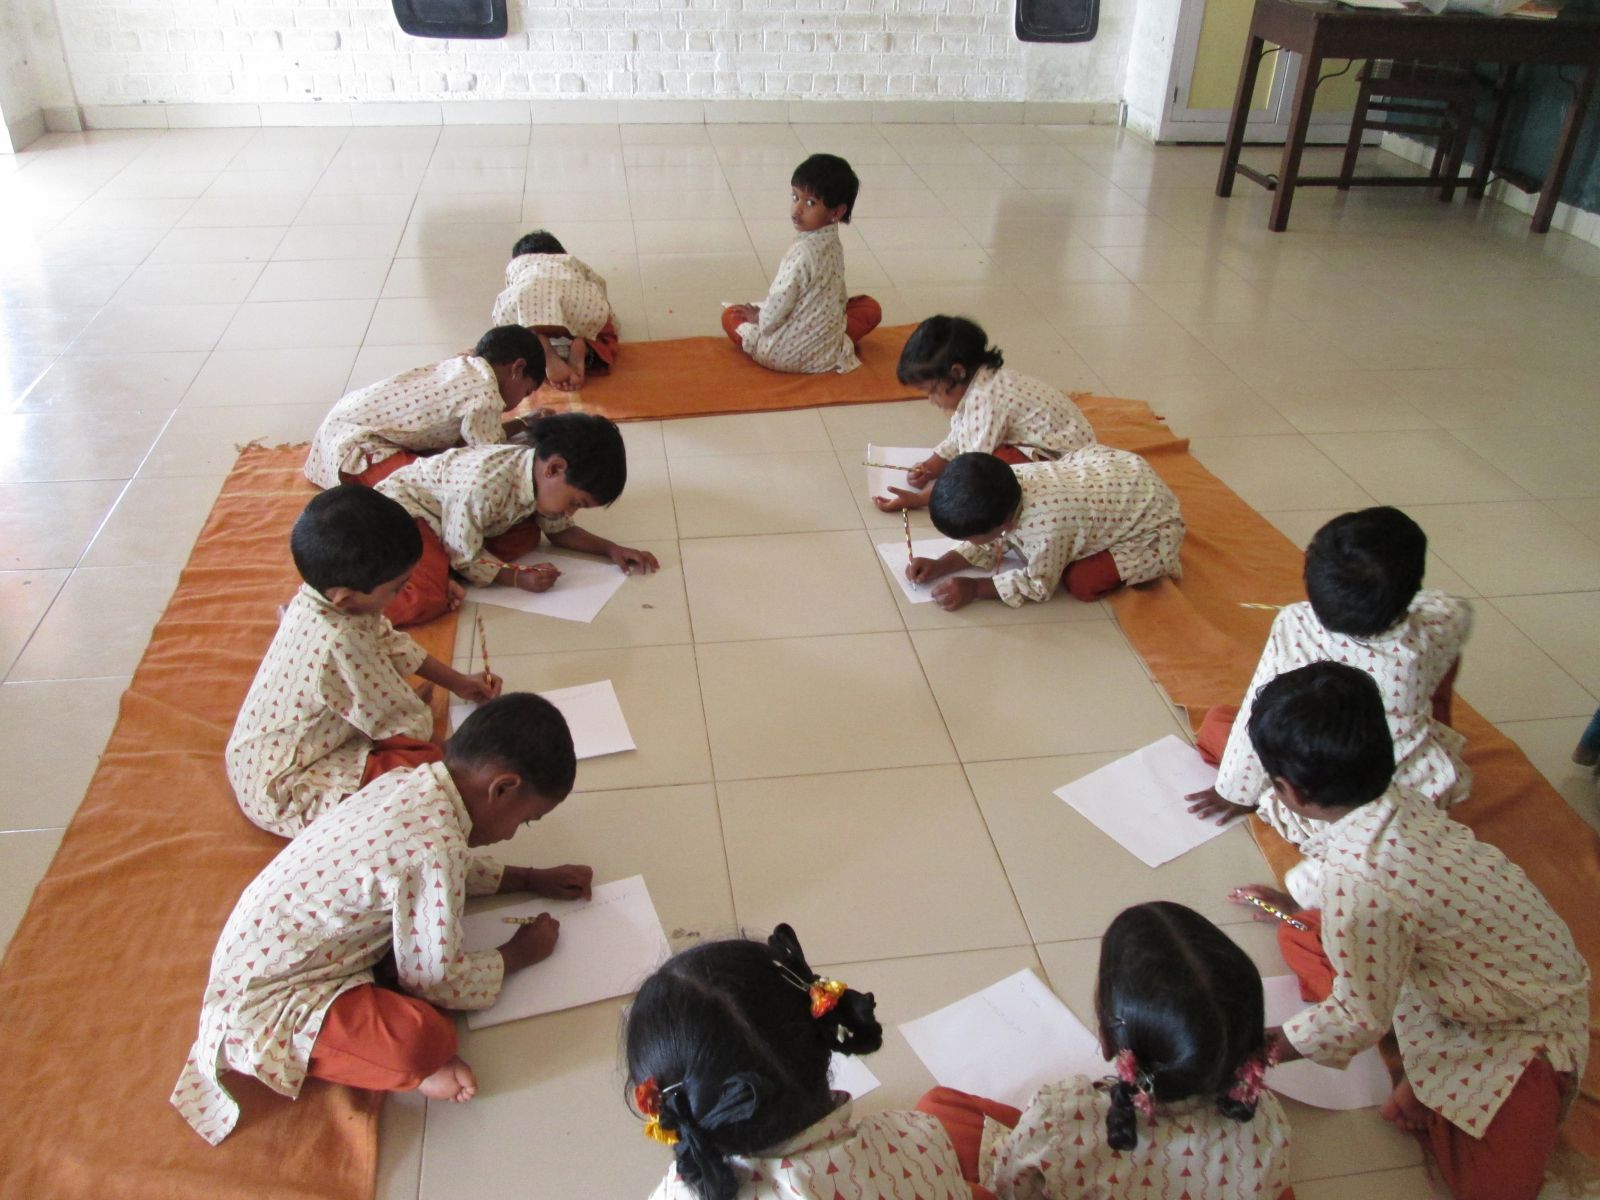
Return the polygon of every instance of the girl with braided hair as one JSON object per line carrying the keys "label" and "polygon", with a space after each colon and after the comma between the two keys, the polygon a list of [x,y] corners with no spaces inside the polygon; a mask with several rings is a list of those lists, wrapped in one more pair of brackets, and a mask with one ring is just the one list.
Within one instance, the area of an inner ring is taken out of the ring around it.
{"label": "girl with braided hair", "polygon": [[856,1119],[848,1095],[830,1090],[828,1069],[833,1051],[854,1055],[875,1052],[883,1043],[873,997],[813,973],[790,926],[780,924],[767,942],[736,939],[698,945],[673,956],[643,984],[627,1017],[625,1043],[632,1106],[646,1119],[645,1135],[671,1147],[675,1160],[652,1200],[833,1200],[839,1193],[863,1200],[968,1200],[972,1195],[951,1144],[936,1118],[921,1112],[883,1112]]}
{"label": "girl with braided hair", "polygon": [[1289,1200],[1288,1121],[1276,1097],[1261,1088],[1268,1062],[1261,978],[1247,955],[1209,920],[1179,903],[1153,902],[1126,909],[1115,918],[1102,939],[1096,1001],[1102,1051],[1114,1065],[1115,1079],[1095,1081],[1082,1076],[1039,1089],[1012,1131],[988,1122],[979,1165],[980,1180],[1005,1200],[1071,1197],[1075,1200],[1164,1200],[1169,1197]]}

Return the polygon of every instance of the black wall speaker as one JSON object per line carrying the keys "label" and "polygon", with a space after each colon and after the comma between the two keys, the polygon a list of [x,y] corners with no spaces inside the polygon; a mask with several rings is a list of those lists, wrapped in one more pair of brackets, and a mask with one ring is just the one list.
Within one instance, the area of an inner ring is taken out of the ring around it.
{"label": "black wall speaker", "polygon": [[1091,40],[1098,29],[1099,0],[1016,0],[1015,30],[1019,40],[1035,42],[1074,42]]}

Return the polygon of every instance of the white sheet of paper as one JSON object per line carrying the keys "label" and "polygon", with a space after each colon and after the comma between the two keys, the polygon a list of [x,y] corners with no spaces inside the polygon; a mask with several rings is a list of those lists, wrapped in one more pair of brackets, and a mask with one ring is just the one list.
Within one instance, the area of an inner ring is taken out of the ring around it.
{"label": "white sheet of paper", "polygon": [[[1301,1060],[1271,1068],[1265,1082],[1273,1091],[1312,1106],[1327,1109],[1352,1109],[1379,1106],[1394,1089],[1386,1067],[1375,1046],[1354,1057],[1344,1070],[1328,1068],[1307,1060]],[[1277,1026],[1304,1010],[1308,1006],[1301,997],[1297,977],[1289,975],[1264,978],[1263,983],[1266,1025]]]}
{"label": "white sheet of paper", "polygon": [[[925,461],[933,452],[933,448],[899,447],[886,447],[868,444],[865,457],[866,462],[911,467]],[[890,487],[909,488],[905,471],[868,466],[867,471],[868,497],[891,496]]]}
{"label": "white sheet of paper", "polygon": [[844,1055],[836,1052],[831,1057],[830,1080],[834,1090],[847,1092],[853,1099],[859,1099],[881,1086],[881,1082],[859,1057]]}
{"label": "white sheet of paper", "polygon": [[584,1005],[633,992],[671,952],[642,875],[594,886],[590,901],[557,901],[538,899],[469,915],[463,923],[468,950],[486,950],[503,944],[517,929],[502,919],[511,916],[534,916],[547,911],[561,922],[560,936],[553,954],[541,963],[507,976],[499,998],[490,1009],[467,1013],[468,1027],[474,1029]]}
{"label": "white sheet of paper", "polygon": [[1040,1086],[1076,1075],[1098,1077],[1109,1070],[1094,1036],[1031,970],[1025,970],[932,1014],[900,1025],[900,1031],[939,1084],[985,1096],[1022,1108]]}
{"label": "white sheet of paper", "polygon": [[[564,714],[573,738],[576,757],[581,760],[636,749],[611,680],[539,693]],[[450,704],[451,729],[455,729],[477,705],[456,700]]]}
{"label": "white sheet of paper", "polygon": [[547,592],[534,593],[508,586],[468,587],[466,595],[472,601],[560,619],[585,623],[591,623],[628,577],[611,561],[590,556],[536,550],[518,560],[523,566],[548,561],[560,568],[561,576]]}
{"label": "white sheet of paper", "polygon": [[[905,543],[903,539],[895,542],[877,544],[877,551],[910,603],[932,602],[934,584],[914,584],[906,576],[908,561]],[[915,557],[939,558],[962,543],[942,537],[912,540]],[[961,576],[979,578],[989,578],[996,572],[969,567],[945,577]],[[1009,551],[1002,559],[1000,570],[1005,571],[1024,565],[1023,560],[1013,552]]]}
{"label": "white sheet of paper", "polygon": [[1055,794],[1151,868],[1159,866],[1226,832],[1227,828],[1189,814],[1184,797],[1214,785],[1217,771],[1202,760],[1197,750],[1175,735],[1168,736],[1056,790]]}

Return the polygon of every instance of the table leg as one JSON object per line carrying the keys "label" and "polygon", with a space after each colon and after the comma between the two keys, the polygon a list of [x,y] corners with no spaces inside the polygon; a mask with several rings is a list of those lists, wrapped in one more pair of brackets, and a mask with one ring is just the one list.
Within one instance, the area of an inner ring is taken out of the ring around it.
{"label": "table leg", "polygon": [[1479,145],[1478,153],[1467,191],[1469,199],[1482,199],[1503,132],[1519,64],[1505,64],[1496,91],[1495,103],[1490,123]]}
{"label": "table leg", "polygon": [[1233,110],[1230,119],[1216,190],[1218,197],[1229,197],[1231,193],[1245,132],[1250,104],[1254,94],[1264,47],[1264,39],[1252,33],[1247,38]]}
{"label": "table leg", "polygon": [[1580,131],[1595,89],[1597,66],[1592,63],[1583,67],[1575,92],[1565,115],[1561,135],[1547,173],[1532,219],[1531,232],[1543,234],[1548,231],[1569,164],[1573,156]]}
{"label": "table leg", "polygon": [[1302,57],[1296,87],[1289,132],[1284,148],[1268,224],[1270,231],[1281,232],[1286,229],[1301,158],[1314,102],[1321,60],[1314,41]]}

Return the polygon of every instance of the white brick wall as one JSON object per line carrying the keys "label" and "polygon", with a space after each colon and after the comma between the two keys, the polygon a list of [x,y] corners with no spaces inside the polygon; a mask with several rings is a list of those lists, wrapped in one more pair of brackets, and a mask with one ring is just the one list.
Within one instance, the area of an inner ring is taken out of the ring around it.
{"label": "white brick wall", "polygon": [[1014,38],[1012,0],[510,0],[511,31],[498,41],[416,39],[401,33],[387,0],[57,0],[74,86],[83,105],[558,99],[632,99],[1056,100],[1115,101],[1124,43],[1114,15],[1127,0],[1106,0],[1115,35],[1077,46],[1025,47]]}

